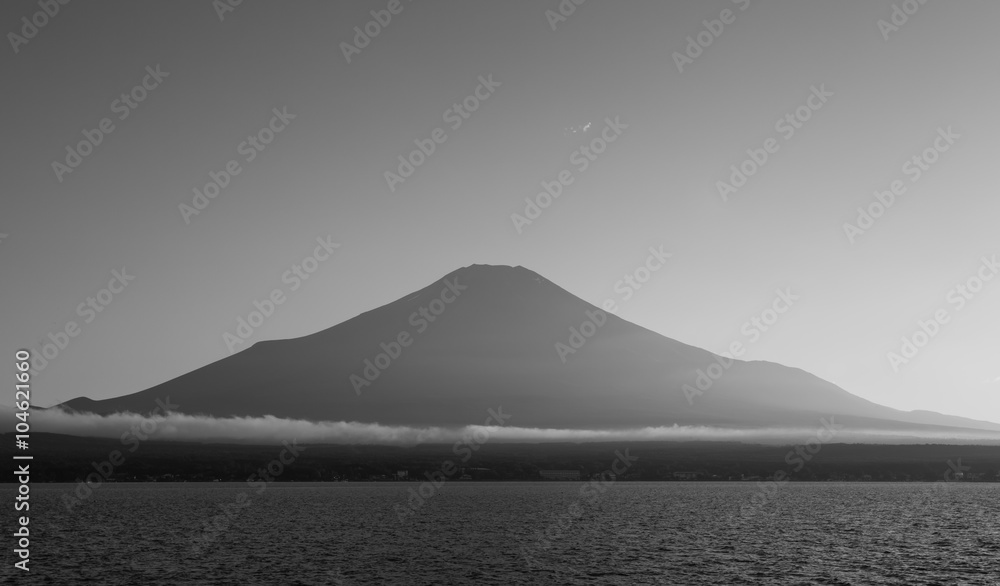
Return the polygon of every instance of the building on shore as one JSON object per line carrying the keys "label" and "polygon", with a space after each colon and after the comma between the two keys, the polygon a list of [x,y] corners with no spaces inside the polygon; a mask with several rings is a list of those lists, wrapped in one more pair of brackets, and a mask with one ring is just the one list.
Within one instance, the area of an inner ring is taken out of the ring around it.
{"label": "building on shore", "polygon": [[581,476],[579,470],[539,470],[539,474],[543,479],[550,480],[580,480]]}

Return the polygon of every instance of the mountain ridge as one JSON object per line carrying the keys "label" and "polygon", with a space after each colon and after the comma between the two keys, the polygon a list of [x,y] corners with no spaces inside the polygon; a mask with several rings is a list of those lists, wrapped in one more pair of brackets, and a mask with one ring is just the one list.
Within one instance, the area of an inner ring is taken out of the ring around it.
{"label": "mountain ridge", "polygon": [[[237,353],[141,391],[100,401],[79,396],[58,406],[65,409],[103,414],[125,411],[144,413],[155,408],[155,399],[169,396],[180,412],[221,417],[257,417],[266,415],[315,421],[352,421],[390,425],[462,425],[479,423],[486,408],[502,405],[514,415],[518,427],[589,429],[682,425],[746,427],[815,425],[820,417],[834,415],[848,424],[896,430],[906,428],[1000,430],[1000,424],[928,412],[903,412],[863,399],[804,370],[766,361],[736,360],[698,396],[685,396],[684,385],[694,386],[700,372],[726,358],[657,333],[598,308],[524,266],[474,264],[457,269],[418,290],[332,326],[301,337],[260,341]],[[574,348],[573,329],[583,343]]]}

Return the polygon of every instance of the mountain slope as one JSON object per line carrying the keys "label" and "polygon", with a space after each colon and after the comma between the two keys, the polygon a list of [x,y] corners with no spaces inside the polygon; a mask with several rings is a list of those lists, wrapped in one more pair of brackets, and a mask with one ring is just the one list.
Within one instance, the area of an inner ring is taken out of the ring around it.
{"label": "mountain slope", "polygon": [[[241,352],[144,391],[99,402],[79,397],[62,406],[102,414],[124,411],[147,413],[166,397],[184,413],[220,416],[259,416],[423,426],[458,426],[483,423],[487,409],[501,406],[512,415],[509,424],[521,427],[593,429],[696,424],[748,427],[775,426],[817,426],[820,417],[836,415],[838,422],[860,427],[896,430],[928,427],[1000,430],[1000,425],[924,412],[906,413],[871,403],[801,370],[764,362],[734,361],[728,369],[713,366],[713,374],[723,373],[701,396],[686,397],[681,387],[695,384],[699,369],[705,372],[719,356],[665,337],[602,311],[523,267],[474,265],[456,271],[417,292],[322,331],[296,339],[261,342]],[[366,360],[383,367],[377,375],[371,366],[365,379]],[[584,331],[576,338],[571,346],[571,328]]]}

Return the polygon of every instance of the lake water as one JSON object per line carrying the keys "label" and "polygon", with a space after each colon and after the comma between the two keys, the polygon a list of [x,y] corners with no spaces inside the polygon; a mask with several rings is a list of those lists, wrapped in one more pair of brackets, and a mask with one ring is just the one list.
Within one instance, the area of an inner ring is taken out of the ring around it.
{"label": "lake water", "polygon": [[[831,483],[789,483],[767,494],[756,483],[610,483],[602,492],[581,483],[466,483],[450,481],[421,503],[407,493],[419,483],[338,484],[274,483],[261,490],[242,484],[107,484],[100,487],[70,513],[60,501],[76,487],[68,484],[35,484],[31,490],[31,575],[12,570],[14,539],[7,530],[5,583],[36,584],[172,585],[177,584],[647,584],[811,584],[1000,585],[1000,484],[949,483],[944,487],[927,484]],[[14,509],[6,505],[5,528],[14,528]],[[12,484],[3,487],[8,504],[13,502]],[[761,506],[745,512],[754,498]]]}

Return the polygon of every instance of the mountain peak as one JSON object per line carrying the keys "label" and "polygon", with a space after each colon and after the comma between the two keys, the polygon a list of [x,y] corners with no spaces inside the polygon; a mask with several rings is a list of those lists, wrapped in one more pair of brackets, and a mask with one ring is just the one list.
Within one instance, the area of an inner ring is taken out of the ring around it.
{"label": "mountain peak", "polygon": [[540,277],[539,274],[520,265],[514,265],[472,264],[453,271],[449,275],[461,274],[476,275],[497,275],[508,276],[517,275],[535,277]]}
{"label": "mountain peak", "polygon": [[[836,416],[838,422],[897,430],[901,424],[1000,429],[994,425],[929,415],[907,414],[871,403],[799,369],[769,363],[728,361],[723,372],[719,356],[671,339],[607,313],[523,266],[473,264],[456,270],[417,291],[331,327],[303,337],[255,344],[252,352],[240,352],[143,392],[101,401],[73,400],[67,406],[102,414],[119,411],[148,412],[157,398],[170,397],[184,413],[236,417],[272,415],[281,418],[424,426],[463,426],[481,421],[483,410],[500,406],[512,413],[518,427],[569,429],[615,429],[683,425],[752,427],[816,425],[820,416]],[[700,389],[696,397],[686,394],[685,386]]]}

